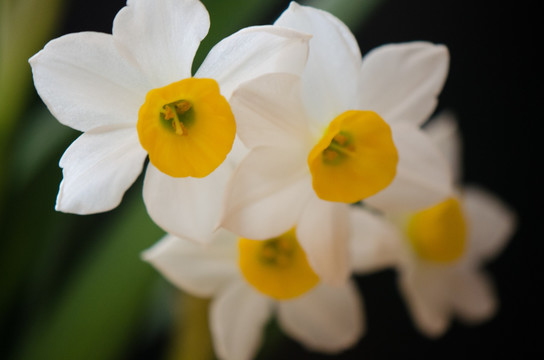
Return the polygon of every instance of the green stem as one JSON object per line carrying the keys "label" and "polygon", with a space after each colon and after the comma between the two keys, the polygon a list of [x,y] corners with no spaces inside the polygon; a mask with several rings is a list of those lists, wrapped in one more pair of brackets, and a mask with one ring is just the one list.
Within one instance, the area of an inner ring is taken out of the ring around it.
{"label": "green stem", "polygon": [[167,359],[172,360],[210,360],[214,359],[214,354],[212,341],[208,323],[209,300],[195,297],[185,293],[181,293],[177,299],[176,316],[174,327],[173,339],[168,354]]}

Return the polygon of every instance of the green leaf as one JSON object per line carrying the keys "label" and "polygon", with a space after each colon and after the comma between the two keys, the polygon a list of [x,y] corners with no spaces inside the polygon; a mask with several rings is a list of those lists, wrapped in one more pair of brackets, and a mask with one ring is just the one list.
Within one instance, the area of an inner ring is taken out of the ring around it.
{"label": "green leaf", "polygon": [[[11,171],[10,176],[12,180],[11,184],[15,189],[20,190],[32,180],[44,166],[49,166],[52,158],[63,151],[70,144],[70,139],[74,139],[79,133],[72,129],[59,123],[45,107],[40,107],[36,109],[28,112],[28,119],[24,119],[27,123],[15,137],[11,157]],[[54,170],[60,171],[57,165]],[[58,163],[59,157],[53,162]]]}
{"label": "green leaf", "polygon": [[114,220],[113,225],[100,235],[100,244],[88,253],[71,275],[67,285],[57,301],[49,311],[45,311],[19,344],[16,359],[41,360],[76,359],[80,360],[111,359],[118,359],[126,348],[144,316],[150,300],[152,286],[158,275],[151,267],[140,259],[140,252],[158,240],[162,233],[150,220],[140,197],[124,204],[118,218]]}
{"label": "green leaf", "polygon": [[[61,14],[63,0],[0,0],[0,168],[5,169],[8,165],[8,155],[11,151],[12,134],[16,124],[27,120],[28,103],[25,105],[31,83],[31,73],[28,58],[44,46],[57,24]],[[8,182],[4,172],[0,177],[0,206],[3,202],[5,187]]]}
{"label": "green leaf", "polygon": [[341,20],[353,31],[362,25],[366,19],[377,7],[386,0],[306,0],[301,2],[304,5],[310,6],[324,10],[336,16]]}

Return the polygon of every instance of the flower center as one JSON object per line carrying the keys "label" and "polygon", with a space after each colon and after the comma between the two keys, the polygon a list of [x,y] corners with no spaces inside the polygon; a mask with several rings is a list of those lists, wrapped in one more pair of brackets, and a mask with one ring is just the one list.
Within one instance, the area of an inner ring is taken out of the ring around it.
{"label": "flower center", "polygon": [[458,201],[453,198],[449,198],[441,203],[419,212],[412,216],[408,222],[407,233],[411,244],[418,256],[425,260],[441,263],[453,262],[461,257],[465,251],[466,245],[467,227],[462,210]]}
{"label": "flower center", "polygon": [[164,87],[151,90],[146,96],[145,102],[139,110],[137,127],[140,143],[149,155],[150,162],[165,174],[175,177],[205,177],[218,167],[224,160],[231,149],[235,136],[236,128],[233,114],[227,101],[220,93],[219,87],[216,81],[212,79],[187,78]]}
{"label": "flower center", "polygon": [[354,203],[377,193],[389,185],[395,177],[398,157],[389,125],[375,112],[350,110],[343,113],[332,121],[321,139],[311,151],[308,157],[308,164],[312,177],[313,187],[317,195],[324,200],[350,203]]}
{"label": "flower center", "polygon": [[301,295],[312,289],[319,282],[319,278],[311,268],[303,250],[296,239],[295,228],[278,237],[266,240],[252,240],[243,238],[239,238],[239,265],[244,278],[255,288],[260,292],[279,300],[291,299]]}
{"label": "flower center", "polygon": [[179,100],[169,104],[164,105],[159,115],[162,120],[171,127],[172,130],[178,135],[188,135],[188,131],[187,129],[193,123],[194,119],[194,113],[192,110],[192,105],[189,101],[185,100]]}

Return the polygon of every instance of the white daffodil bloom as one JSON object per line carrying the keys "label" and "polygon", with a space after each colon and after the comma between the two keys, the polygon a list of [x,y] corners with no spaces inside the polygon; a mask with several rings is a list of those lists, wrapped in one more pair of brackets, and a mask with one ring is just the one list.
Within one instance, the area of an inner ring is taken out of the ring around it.
{"label": "white daffodil bloom", "polygon": [[217,224],[219,211],[216,198],[221,198],[227,171],[220,166],[231,149],[236,133],[234,118],[227,100],[239,83],[269,72],[284,71],[291,73],[301,73],[306,60],[308,37],[295,31],[269,26],[246,28],[221,41],[212,49],[195,75],[191,77],[191,67],[196,50],[209,29],[209,16],[204,6],[197,0],[128,0],[126,5],[115,17],[112,34],[85,32],[66,35],[50,42],[30,60],[36,89],[48,108],[60,122],[84,133],[68,148],[60,161],[63,177],[56,203],[56,210],[80,214],[88,214],[110,210],[119,204],[124,193],[141,173],[144,161],[148,155],[150,160],[144,184],[144,199],[149,212],[156,222],[168,231],[198,239],[207,238]]}
{"label": "white daffodil bloom", "polygon": [[381,46],[362,58],[355,38],[342,22],[324,11],[292,3],[274,24],[311,34],[309,58],[304,73],[299,77],[289,74],[269,74],[245,83],[233,93],[231,104],[238,121],[238,134],[250,152],[237,169],[227,190],[222,226],[247,238],[262,239],[277,236],[297,224],[297,236],[307,253],[312,266],[325,282],[339,285],[349,275],[348,248],[348,204],[362,200],[380,209],[399,211],[426,207],[451,193],[451,176],[446,159],[419,127],[433,111],[447,75],[449,58],[446,47],[423,42]]}
{"label": "white daffodil bloom", "polygon": [[219,230],[211,243],[203,245],[169,235],[144,253],[143,258],[150,262],[168,279],[178,287],[194,295],[202,297],[213,297],[210,310],[210,327],[217,356],[224,360],[239,360],[252,359],[260,346],[264,327],[272,314],[276,313],[279,324],[286,333],[312,350],[330,353],[338,352],[354,345],[363,333],[362,302],[355,285],[350,281],[339,287],[330,287],[322,283],[309,265],[304,252],[300,246],[293,229],[275,238],[266,240],[252,240],[240,238],[225,230]]}
{"label": "white daffodil bloom", "polygon": [[[359,218],[357,226],[368,230],[353,242],[353,262],[356,272],[362,273],[388,266],[396,267],[400,273],[399,286],[416,325],[424,334],[434,337],[444,334],[453,316],[469,323],[480,322],[492,316],[496,310],[497,303],[491,283],[481,266],[500,252],[515,229],[515,215],[494,196],[476,187],[464,187],[459,193],[453,194],[447,199],[421,211],[394,215],[392,222],[367,212]],[[457,135],[456,124],[448,114],[432,121],[428,130],[433,139],[437,140],[458,174],[460,141]]]}

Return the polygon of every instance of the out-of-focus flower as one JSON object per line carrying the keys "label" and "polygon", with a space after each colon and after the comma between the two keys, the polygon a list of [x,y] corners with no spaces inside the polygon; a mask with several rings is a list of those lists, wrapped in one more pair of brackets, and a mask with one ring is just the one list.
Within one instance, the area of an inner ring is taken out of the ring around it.
{"label": "out-of-focus flower", "polygon": [[378,208],[400,210],[421,208],[442,199],[451,192],[451,176],[446,160],[419,127],[433,111],[447,74],[449,57],[446,47],[423,42],[389,45],[375,49],[362,59],[357,43],[350,31],[340,20],[323,11],[292,3],[274,24],[312,34],[308,63],[301,78],[288,74],[269,74],[245,83],[234,92],[231,104],[237,119],[240,138],[251,151],[235,172],[227,192],[223,224],[228,229],[251,239],[264,239],[277,236],[296,224],[297,237],[307,253],[311,265],[326,283],[341,284],[349,275],[348,252],[348,204],[362,200]]}
{"label": "out-of-focus flower", "polygon": [[252,359],[259,348],[265,325],[272,314],[276,311],[279,324],[285,332],[312,350],[330,353],[338,352],[353,345],[363,334],[362,303],[356,288],[352,282],[333,288],[321,283],[318,277],[309,265],[304,252],[298,242],[293,228],[286,233],[272,239],[262,240],[238,239],[234,234],[220,229],[211,243],[203,246],[187,240],[168,235],[144,253],[143,258],[151,263],[178,287],[196,296],[213,297],[210,310],[210,325],[215,349],[219,358],[237,360]]}
{"label": "out-of-focus flower", "polygon": [[[481,268],[482,264],[497,255],[504,246],[515,228],[515,215],[494,196],[477,187],[468,186],[443,201],[420,211],[395,214],[390,221],[367,212],[357,225],[368,230],[353,242],[353,261],[356,271],[362,273],[388,266],[395,266],[400,273],[399,286],[417,327],[428,336],[439,336],[445,332],[453,315],[470,324],[485,320],[493,315],[497,307],[496,299],[489,279]],[[450,160],[457,178],[459,178],[459,153],[460,147],[455,122],[449,114],[432,120],[428,131]]]}
{"label": "out-of-focus flower", "polygon": [[197,0],[129,0],[114,20],[112,35],[92,32],[70,34],[51,41],[40,52],[30,59],[36,89],[50,110],[60,122],[84,133],[67,149],[60,162],[64,174],[57,199],[56,210],[84,214],[106,211],[117,206],[126,190],[140,174],[146,155],[150,158],[144,185],[144,199],[149,212],[156,222],[168,231],[197,239],[208,238],[216,224],[219,212],[216,198],[221,198],[226,177],[221,165],[231,149],[235,137],[236,125],[227,100],[238,83],[269,72],[281,71],[300,73],[306,60],[308,37],[295,31],[269,26],[246,28],[221,41],[212,49],[195,75],[191,78],[191,64],[200,42],[208,32],[209,16],[204,6]]}

